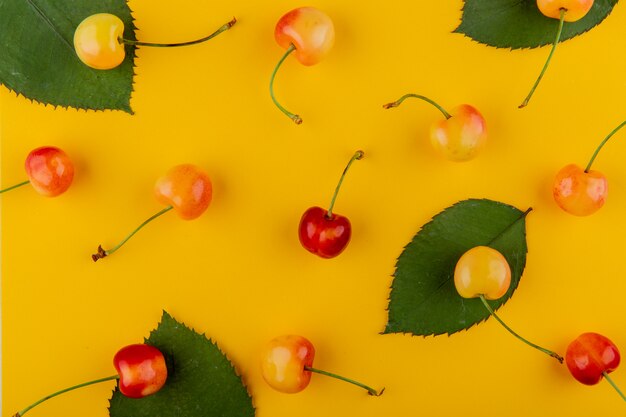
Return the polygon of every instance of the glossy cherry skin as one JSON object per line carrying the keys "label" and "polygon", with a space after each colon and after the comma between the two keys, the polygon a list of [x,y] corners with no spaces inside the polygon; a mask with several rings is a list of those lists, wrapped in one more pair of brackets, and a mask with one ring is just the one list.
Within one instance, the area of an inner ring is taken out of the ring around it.
{"label": "glossy cherry skin", "polygon": [[119,375],[119,388],[122,394],[131,398],[141,398],[155,393],[161,389],[167,380],[167,368],[163,354],[156,348],[152,346],[143,344],[133,344],[120,349],[115,355],[113,360],[114,366]]}
{"label": "glossy cherry skin", "polygon": [[511,271],[507,261],[501,253],[494,249],[486,246],[477,246],[465,252],[457,262],[454,273],[454,282],[458,293],[465,298],[475,298],[482,295],[487,299],[493,300],[501,298],[508,290],[511,282]]}
{"label": "glossy cherry skin", "polygon": [[487,133],[485,120],[478,110],[468,104],[463,104],[452,110],[451,117],[435,123],[431,126],[430,137],[433,147],[443,156],[447,159],[453,161],[467,161],[474,158],[486,144]]}
{"label": "glossy cherry skin", "polygon": [[553,190],[553,196],[558,206],[568,213],[578,216],[586,216],[592,214],[598,210],[604,205],[608,192],[608,185],[606,177],[599,172],[591,170],[586,172],[580,167],[574,164],[570,164],[561,169],[557,174],[554,181]]}
{"label": "glossy cherry skin", "polygon": [[584,17],[589,11],[593,5],[594,0],[537,0],[537,6],[543,15],[556,19],[560,19],[561,8],[565,10],[564,21],[571,22],[577,21]]}
{"label": "glossy cherry skin", "polygon": [[315,8],[311,7],[302,7],[290,11],[280,18],[275,28],[275,40],[282,47],[286,49],[292,44],[296,47],[294,53],[299,62],[307,66],[313,65],[321,61],[327,54],[333,46],[335,37],[334,27],[332,21],[326,14]]}
{"label": "glossy cherry skin", "polygon": [[183,164],[174,167],[168,171],[166,175],[157,180],[155,187],[155,193],[157,200],[166,205],[171,205],[181,218],[187,220],[191,220],[200,216],[208,207],[212,199],[212,184],[208,175],[195,165],[187,164]]}
{"label": "glossy cherry skin", "polygon": [[615,370],[618,366],[620,362],[620,355],[618,350],[611,340],[597,333],[583,333],[570,343],[567,349],[565,358],[568,369],[574,378],[580,382],[587,385],[594,385],[601,381],[603,377],[603,372],[609,373]]}
{"label": "glossy cherry skin", "polygon": [[295,335],[284,335],[271,340],[266,346],[262,353],[261,366],[262,376],[269,385],[276,390],[285,393],[296,393],[301,391],[308,386],[311,376],[311,372],[304,369],[306,366],[311,367],[313,363],[315,352],[313,344],[307,339],[301,336]]}
{"label": "glossy cherry skin", "polygon": [[348,218],[333,213],[331,218],[328,217],[328,211],[319,207],[310,207],[302,216],[299,226],[299,238],[303,247],[309,251],[323,258],[332,258],[337,256],[345,249],[349,242],[351,237],[351,225]]}
{"label": "glossy cherry skin", "polygon": [[74,34],[74,48],[79,59],[90,68],[105,70],[114,68],[118,66],[124,61],[125,55],[125,46],[119,41],[123,37],[124,25],[121,19],[114,15],[106,13],[98,13],[90,16],[83,20],[77,27]]}
{"label": "glossy cherry skin", "polygon": [[48,146],[35,149],[28,154],[25,163],[25,169],[31,184],[38,193],[48,197],[52,197],[60,195],[68,189],[73,181],[74,173],[74,168],[73,164],[65,152],[55,147]]}

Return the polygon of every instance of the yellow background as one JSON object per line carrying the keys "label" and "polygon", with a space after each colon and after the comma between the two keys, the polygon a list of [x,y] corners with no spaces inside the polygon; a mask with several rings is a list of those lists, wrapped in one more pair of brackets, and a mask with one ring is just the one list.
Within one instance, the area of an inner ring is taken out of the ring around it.
{"label": "yellow background", "polygon": [[[276,94],[287,108],[302,115],[305,123],[296,127],[271,104],[268,91],[269,75],[283,52],[273,41],[273,27],[282,14],[302,4],[278,0],[271,2],[201,2],[182,0],[170,4],[131,0],[140,40],[175,42],[201,37],[236,16],[237,26],[204,45],[170,50],[139,48],[132,106],[137,114],[65,110],[34,104],[0,87],[2,134],[2,185],[24,181],[23,159],[36,146],[55,145],[65,149],[76,164],[75,182],[66,194],[49,200],[24,187],[2,196],[3,417],[56,389],[114,373],[110,359],[120,346],[141,341],[159,321],[162,309],[216,340],[242,373],[260,417],[302,416],[467,415],[475,416],[624,415],[624,404],[606,382],[589,388],[573,380],[565,367],[512,338],[494,319],[448,338],[382,334],[395,259],[424,222],[457,200],[485,197],[534,210],[528,219],[529,260],[518,291],[499,313],[513,328],[535,342],[563,353],[569,341],[585,330],[606,334],[626,353],[624,253],[626,237],[626,131],[610,142],[593,166],[609,177],[610,196],[603,210],[588,218],[574,218],[559,210],[551,199],[553,174],[570,161],[584,165],[600,140],[626,116],[626,8],[620,3],[605,22],[587,34],[561,45],[543,82],[527,110],[517,110],[547,56],[548,48],[512,52],[485,47],[451,31],[458,25],[462,1],[342,2],[320,0],[314,5],[330,14],[336,29],[336,46],[321,64],[305,68],[290,56],[277,76]],[[292,396],[275,392],[261,380],[258,354],[267,340],[285,333],[302,334],[317,346],[316,366],[388,389],[381,398],[369,397],[357,388],[316,374],[306,391]],[[171,213],[150,224],[116,254],[95,264],[89,258],[98,245],[111,246],[161,207],[151,194],[154,181],[171,167],[184,161],[204,166],[214,181],[214,201],[202,218],[187,223]],[[490,133],[488,146],[476,160],[461,165],[435,156],[426,137],[430,123],[442,117],[433,107],[416,101],[386,112],[381,106],[407,92],[426,94],[448,108],[467,102],[483,111]],[[327,205],[344,165],[356,149],[364,149],[366,157],[353,165],[334,210],[352,220],[354,238],[345,252],[331,261],[308,254],[298,243],[297,227],[301,214],[311,205]],[[29,416],[106,416],[111,382],[69,393],[30,412]],[[626,364],[611,375],[626,391]]]}

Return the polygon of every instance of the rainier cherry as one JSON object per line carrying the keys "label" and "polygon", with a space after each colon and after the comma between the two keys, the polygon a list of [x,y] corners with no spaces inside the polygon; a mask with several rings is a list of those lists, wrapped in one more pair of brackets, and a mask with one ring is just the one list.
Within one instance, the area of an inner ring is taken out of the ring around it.
{"label": "rainier cherry", "polygon": [[562,363],[563,359],[560,355],[532,343],[520,336],[504,323],[494,311],[487,301],[501,298],[509,290],[511,279],[511,272],[508,262],[502,254],[493,248],[485,246],[477,246],[465,252],[457,262],[454,273],[454,283],[458,293],[465,298],[479,298],[491,315],[512,334],[521,341],[553,357]]}
{"label": "rainier cherry", "polygon": [[545,63],[536,81],[531,90],[519,108],[527,106],[534,92],[544,75],[561,37],[564,21],[571,22],[577,21],[584,17],[589,11],[593,5],[594,0],[537,0],[537,6],[543,15],[551,18],[558,19],[559,21],[556,37],[551,50]]}
{"label": "rainier cherry", "polygon": [[285,393],[298,393],[307,387],[313,372],[335,378],[358,386],[365,389],[370,395],[379,396],[383,393],[384,389],[379,391],[361,383],[335,374],[317,369],[312,367],[315,351],[313,344],[306,338],[296,335],[284,335],[271,340],[267,345],[262,353],[261,366],[262,376],[269,385],[276,390]]}
{"label": "rainier cherry", "polygon": [[133,344],[125,347],[118,351],[114,357],[113,362],[118,374],[111,376],[94,380],[63,389],[47,396],[39,400],[15,414],[13,417],[19,417],[46,400],[76,389],[102,382],[113,380],[119,380],[119,389],[122,394],[131,398],[142,398],[155,393],[161,389],[167,380],[167,368],[163,354],[155,347],[143,344]]}
{"label": "rainier cherry", "polygon": [[620,355],[618,350],[611,340],[597,333],[583,333],[570,343],[567,349],[565,358],[568,369],[574,378],[580,382],[587,385],[594,385],[600,382],[603,377],[609,382],[622,398],[626,401],[626,397],[608,375],[616,369],[620,362]]}
{"label": "rainier cherry", "polygon": [[626,124],[625,120],[607,136],[596,149],[589,162],[584,170],[580,167],[574,164],[567,165],[558,172],[554,181],[553,190],[553,195],[556,202],[564,211],[577,216],[586,216],[592,214],[598,210],[604,205],[608,192],[608,186],[606,177],[600,172],[591,170],[591,166],[599,152],[609,139],[620,129]]}
{"label": "rainier cherry", "polygon": [[312,207],[305,211],[300,221],[299,228],[299,239],[304,248],[313,253],[323,258],[332,258],[340,254],[349,243],[351,236],[351,225],[349,221],[345,216],[337,215],[332,212],[337,196],[344,178],[349,168],[354,161],[361,159],[364,155],[363,151],[357,151],[350,160],[344,170],[341,176],[332,198],[328,212],[320,207]]}
{"label": "rainier cherry", "polygon": [[397,107],[407,98],[417,98],[425,101],[433,105],[444,115],[445,119],[437,122],[431,126],[430,135],[432,146],[442,155],[449,160],[454,161],[467,161],[474,158],[485,145],[487,134],[485,120],[478,110],[468,104],[463,104],[454,109],[452,114],[448,113],[445,109],[435,102],[427,97],[415,94],[406,94],[396,101],[382,106],[386,109]]}
{"label": "rainier cherry", "polygon": [[168,207],[163,209],[145,221],[116,246],[106,251],[99,245],[97,253],[91,256],[94,262],[113,253],[118,249],[136,233],[148,223],[170,210],[174,209],[182,219],[191,220],[200,216],[208,207],[212,198],[212,184],[207,174],[199,168],[190,164],[182,164],[174,167],[164,176],[157,181],[154,190],[156,198]]}
{"label": "rainier cherry", "polygon": [[58,148],[49,146],[45,146],[32,150],[28,155],[25,162],[25,169],[29,180],[1,190],[0,193],[2,193],[30,183],[39,194],[49,197],[58,196],[67,190],[72,182],[74,174],[74,168],[71,161],[65,152]]}
{"label": "rainier cherry", "polygon": [[125,45],[160,47],[176,47],[197,44],[208,40],[227,30],[237,22],[235,18],[210,35],[197,40],[179,43],[153,43],[128,40],[123,37],[124,24],[120,18],[114,15],[106,13],[98,13],[85,18],[77,27],[74,34],[74,45],[77,56],[83,63],[92,68],[105,70],[117,67],[125,60]]}
{"label": "rainier cherry", "polygon": [[275,75],[287,56],[294,52],[297,60],[305,66],[310,66],[318,63],[325,57],[334,44],[335,31],[332,21],[326,14],[317,9],[310,7],[300,7],[289,12],[280,18],[275,28],[275,40],[282,47],[287,50],[276,66],[271,76],[270,85],[271,98],[277,107],[297,124],[301,124],[302,120],[299,115],[289,112],[277,101],[274,95],[273,86]]}

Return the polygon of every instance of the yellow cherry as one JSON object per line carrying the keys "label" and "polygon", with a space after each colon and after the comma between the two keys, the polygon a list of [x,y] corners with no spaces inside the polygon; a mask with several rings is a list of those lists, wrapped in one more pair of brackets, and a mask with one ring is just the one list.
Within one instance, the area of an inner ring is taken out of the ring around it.
{"label": "yellow cherry", "polygon": [[477,246],[464,253],[458,261],[454,273],[454,282],[458,293],[465,298],[476,298],[483,294],[486,299],[496,300],[500,298],[506,293],[509,288],[511,280],[511,271],[507,261],[503,255],[495,249],[485,246]]}
{"label": "yellow cherry", "polygon": [[106,13],[100,13],[89,16],[80,23],[76,29],[74,36],[74,45],[77,56],[83,63],[92,68],[103,70],[115,68],[123,62],[125,57],[125,50],[124,45],[121,41],[124,30],[124,25],[121,19],[114,15]]}

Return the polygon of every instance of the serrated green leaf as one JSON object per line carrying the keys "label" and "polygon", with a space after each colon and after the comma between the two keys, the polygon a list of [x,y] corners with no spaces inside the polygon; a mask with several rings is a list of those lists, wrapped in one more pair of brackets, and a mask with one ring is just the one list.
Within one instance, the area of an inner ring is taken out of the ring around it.
{"label": "serrated green leaf", "polygon": [[251,398],[232,364],[213,341],[178,322],[164,311],[162,319],[156,330],[152,331],[145,343],[157,347],[166,357],[168,368],[168,379],[163,388],[153,395],[140,399],[133,399],[126,397],[116,388],[110,401],[110,417],[171,417],[175,416],[196,417],[218,416],[223,417],[252,417],[255,413]]}
{"label": "serrated green leaf", "polygon": [[126,45],[126,58],[120,66],[111,70],[96,70],[86,66],[77,58],[73,45],[74,28],[85,18],[93,14],[104,12],[117,15],[125,24],[124,38],[135,41],[133,18],[125,0],[101,0],[97,1],[73,0],[0,0],[0,83],[15,92],[35,101],[56,106],[98,110],[111,109],[123,110],[131,113],[130,98],[132,90],[135,47]]}
{"label": "serrated green leaf", "polygon": [[501,252],[508,261],[512,274],[510,288],[502,298],[488,302],[496,310],[510,298],[518,285],[525,266],[527,250],[525,234],[525,213],[512,206],[489,200],[471,199],[459,202],[438,214],[417,233],[398,258],[388,306],[388,322],[384,333],[408,333],[425,336],[429,335],[450,334],[469,328],[489,317],[489,313],[479,299],[464,299],[457,292],[453,282],[454,269],[458,260],[464,252],[478,245],[489,246]]}
{"label": "serrated green leaf", "polygon": [[[558,27],[558,19],[549,18],[543,15],[537,7],[536,0],[464,0],[464,4],[461,22],[454,32],[463,34],[480,43],[499,48],[532,48],[553,43]],[[610,13],[619,0],[596,0],[586,16],[576,22],[565,22],[561,37],[561,41],[569,39],[588,31],[603,21]]]}

